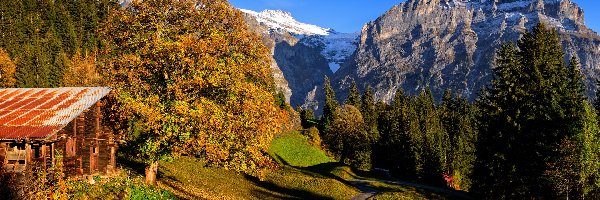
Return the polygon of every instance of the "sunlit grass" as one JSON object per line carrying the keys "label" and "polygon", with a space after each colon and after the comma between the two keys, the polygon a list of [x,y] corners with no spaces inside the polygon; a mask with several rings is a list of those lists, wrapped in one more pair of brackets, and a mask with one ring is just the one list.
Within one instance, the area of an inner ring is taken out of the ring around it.
{"label": "sunlit grass", "polygon": [[[350,184],[349,180],[377,180],[364,172],[357,173],[348,166],[338,163],[329,157],[319,148],[311,145],[306,137],[296,132],[279,135],[273,142],[269,150],[270,155],[281,164],[280,168],[269,173],[264,181],[239,173],[215,167],[208,167],[203,160],[191,157],[182,157],[170,162],[161,162],[159,169],[159,183],[160,187],[169,191],[184,199],[350,199],[360,193],[355,187]],[[446,196],[414,187],[378,182],[370,182],[363,185],[376,189],[380,192],[370,199],[447,199]]]}
{"label": "sunlit grass", "polygon": [[328,157],[322,150],[317,147],[311,145],[308,141],[306,137],[297,132],[292,132],[281,135],[275,138],[272,143],[269,150],[269,154],[278,162],[282,164],[285,164],[296,167],[305,167],[317,165],[319,164],[333,162],[334,160]]}
{"label": "sunlit grass", "polygon": [[261,181],[255,178],[251,177],[235,172],[213,167],[207,167],[202,160],[189,157],[182,157],[171,162],[161,163],[159,170],[161,176],[159,186],[172,192],[183,199],[288,199],[292,198],[311,199],[348,199],[359,193],[356,189],[330,177],[322,176],[300,169],[289,167],[284,167],[268,174],[265,181]]}

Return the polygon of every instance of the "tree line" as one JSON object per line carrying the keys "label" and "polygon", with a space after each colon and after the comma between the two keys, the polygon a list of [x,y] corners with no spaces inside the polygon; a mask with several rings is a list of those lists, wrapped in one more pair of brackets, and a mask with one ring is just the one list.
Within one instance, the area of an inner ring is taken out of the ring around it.
{"label": "tree line", "polygon": [[312,110],[300,110],[303,127],[318,126],[324,147],[338,160],[361,170],[380,168],[389,169],[393,177],[436,185],[448,185],[454,188],[472,192],[480,198],[491,199],[540,199],[573,198],[580,199],[600,197],[600,136],[598,126],[599,102],[595,109],[584,95],[584,86],[577,59],[572,57],[567,65],[556,31],[547,28],[539,23],[516,43],[506,43],[497,52],[492,83],[480,92],[479,97],[473,102],[448,90],[444,94],[441,102],[435,102],[430,90],[426,88],[417,96],[408,96],[400,89],[389,103],[375,102],[372,89],[368,85],[361,96],[356,83],[352,83],[349,94],[342,106],[337,100],[329,79],[325,78],[324,90],[326,98],[321,118],[316,121]]}
{"label": "tree line", "polygon": [[[89,65],[83,67],[81,62],[96,61],[96,55],[100,47],[100,39],[98,33],[99,26],[107,19],[110,11],[118,7],[117,0],[24,0],[20,1],[0,0],[0,49],[9,56],[14,66],[9,69],[14,69],[14,80],[4,87],[56,87],[77,84],[80,77],[75,76],[83,69],[89,68]],[[91,85],[96,84],[85,82],[85,84]]]}

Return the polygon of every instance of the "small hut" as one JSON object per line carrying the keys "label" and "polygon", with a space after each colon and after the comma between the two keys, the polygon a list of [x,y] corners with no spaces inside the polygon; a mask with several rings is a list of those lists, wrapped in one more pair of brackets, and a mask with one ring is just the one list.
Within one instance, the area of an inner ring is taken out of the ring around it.
{"label": "small hut", "polygon": [[0,89],[0,161],[5,171],[21,172],[31,165],[35,164],[47,169],[55,164],[55,152],[61,152],[65,166],[65,172],[71,176],[82,176],[109,173],[114,169],[116,163],[115,156],[117,147],[112,132],[102,126],[102,115],[101,108],[103,99],[112,89],[105,87],[76,87],[71,88],[18,88]]}

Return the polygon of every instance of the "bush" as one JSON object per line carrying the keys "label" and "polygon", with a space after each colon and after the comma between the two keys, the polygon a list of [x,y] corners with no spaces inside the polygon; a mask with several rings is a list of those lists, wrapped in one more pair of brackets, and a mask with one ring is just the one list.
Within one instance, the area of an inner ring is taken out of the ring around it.
{"label": "bush", "polygon": [[315,127],[313,125],[313,127],[306,129],[303,131],[302,132],[308,139],[311,145],[321,148],[321,140],[319,130]]}
{"label": "bush", "polygon": [[157,189],[151,186],[145,186],[131,185],[131,190],[128,195],[128,199],[133,200],[148,200],[169,199],[178,199],[175,195],[167,191],[163,190]]}

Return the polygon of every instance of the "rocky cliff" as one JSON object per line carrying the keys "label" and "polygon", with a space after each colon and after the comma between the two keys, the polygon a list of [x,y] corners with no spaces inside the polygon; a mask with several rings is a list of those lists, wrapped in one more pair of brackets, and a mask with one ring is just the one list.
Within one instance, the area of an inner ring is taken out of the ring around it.
{"label": "rocky cliff", "polygon": [[314,100],[314,93],[318,87],[322,85],[325,76],[331,77],[341,64],[355,51],[358,40],[358,33],[340,33],[333,30],[299,22],[294,19],[291,14],[283,11],[275,10],[267,10],[260,12],[241,9],[245,14],[246,21],[251,29],[263,36],[263,42],[271,49],[273,56],[273,62],[272,67],[278,88],[284,92],[293,107],[304,104],[307,101]]}
{"label": "rocky cliff", "polygon": [[363,27],[356,52],[341,67],[334,75],[333,83],[338,90],[338,97],[345,98],[351,81],[355,80],[363,89],[367,85],[374,87],[377,99],[387,101],[391,100],[396,90],[400,88],[411,94],[415,94],[427,87],[431,88],[436,97],[440,98],[444,89],[449,88],[473,99],[481,88],[488,84],[491,79],[493,62],[496,49],[504,42],[517,41],[522,33],[539,22],[543,22],[558,31],[566,53],[565,59],[575,56],[580,59],[582,71],[585,76],[589,95],[595,91],[595,81],[600,73],[600,36],[584,25],[584,13],[576,4],[568,0],[409,0],[392,8],[374,21],[368,23]]}

